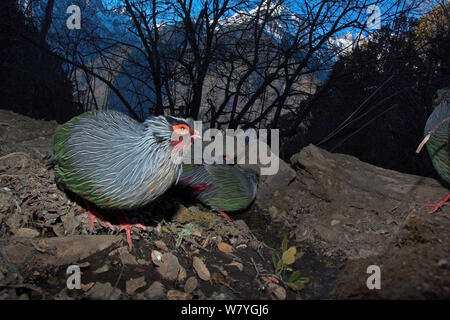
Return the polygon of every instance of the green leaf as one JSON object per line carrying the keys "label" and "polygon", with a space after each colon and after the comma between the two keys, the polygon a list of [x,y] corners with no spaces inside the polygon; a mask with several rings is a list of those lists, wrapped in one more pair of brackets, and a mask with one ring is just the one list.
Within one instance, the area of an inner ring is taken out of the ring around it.
{"label": "green leaf", "polygon": [[309,280],[309,278],[308,281],[301,280],[303,279],[307,279],[308,278],[300,278],[300,279],[293,282],[287,282],[288,287],[295,291],[298,291],[304,289],[305,285]]}
{"label": "green leaf", "polygon": [[284,260],[280,259],[277,264],[276,267],[276,271],[282,270],[281,269],[283,265],[283,261]]}
{"label": "green leaf", "polygon": [[295,262],[296,248],[297,247],[293,246],[283,252],[282,258],[283,262],[287,265],[289,265]]}
{"label": "green leaf", "polygon": [[272,253],[272,260],[274,268],[276,268],[277,264],[277,259],[274,253]]}
{"label": "green leaf", "polygon": [[295,282],[300,276],[301,272],[298,270],[297,270],[293,272],[290,276],[288,280],[288,282]]}
{"label": "green leaf", "polygon": [[297,288],[297,290],[301,290],[305,287],[305,283],[299,280],[295,281],[294,283]]}
{"label": "green leaf", "polygon": [[171,230],[166,226],[162,226],[161,229],[162,231],[167,233],[171,233]]}
{"label": "green leaf", "polygon": [[303,289],[304,285],[302,284],[299,286],[297,283],[293,282],[287,282],[286,285],[290,288],[295,291],[299,291],[299,290]]}
{"label": "green leaf", "polygon": [[282,245],[281,247],[283,254],[287,249],[288,243],[287,236],[285,235],[282,241]]}
{"label": "green leaf", "polygon": [[299,279],[296,281],[301,281],[303,283],[308,283],[310,281],[308,277],[303,277]]}

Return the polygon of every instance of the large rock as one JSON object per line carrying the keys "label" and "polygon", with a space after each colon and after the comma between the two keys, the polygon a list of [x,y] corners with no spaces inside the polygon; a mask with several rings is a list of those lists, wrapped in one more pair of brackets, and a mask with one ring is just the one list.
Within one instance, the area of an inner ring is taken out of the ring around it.
{"label": "large rock", "polygon": [[57,237],[42,239],[21,239],[15,238],[13,242],[5,246],[5,252],[10,262],[14,264],[20,269],[34,269],[43,268],[49,266],[60,266],[74,264],[90,256],[111,246],[116,242],[120,241],[121,237],[106,235],[86,235],[84,236],[77,236]]}
{"label": "large rock", "polygon": [[[262,203],[268,198],[272,197],[274,192],[286,186],[295,179],[296,173],[289,164],[279,158],[277,154],[266,144],[267,155],[271,161],[268,165],[260,158],[259,141],[251,139],[247,139],[242,145],[244,149],[241,149],[237,136],[228,135],[228,140],[235,142],[231,145],[235,148],[226,145],[227,141],[227,133],[222,131],[220,136],[222,139],[221,143],[223,147],[223,155],[216,155],[215,160],[225,161],[224,159],[234,160],[233,162],[238,168],[246,170],[251,170],[261,175],[259,180],[257,200]],[[256,163],[253,163],[249,160],[254,158],[249,155],[252,150],[249,146],[249,140],[258,143],[256,159]],[[212,144],[217,138],[210,142],[206,136],[202,141],[197,143],[202,145],[203,151],[206,148],[213,148]],[[191,154],[185,154],[186,159],[190,157],[194,160],[194,151],[191,147]],[[275,174],[268,175],[273,171]],[[273,167],[274,170],[268,170]],[[210,159],[209,161],[214,161]]]}
{"label": "large rock", "polygon": [[[450,228],[450,208],[445,206],[435,214],[428,214],[429,208],[421,208],[424,203],[435,202],[449,192],[435,179],[405,174],[377,167],[363,162],[352,156],[330,153],[311,145],[291,158],[292,165],[298,169],[296,180],[288,186],[280,189],[279,193],[267,202],[269,216],[273,219],[277,218],[282,219],[293,231],[297,242],[306,243],[322,254],[341,259],[346,264],[339,276],[333,294],[334,298],[448,298],[450,294],[450,274],[449,269],[450,236],[448,232]],[[366,268],[371,265],[381,266],[382,282],[382,290],[369,290],[365,284],[369,275]]]}

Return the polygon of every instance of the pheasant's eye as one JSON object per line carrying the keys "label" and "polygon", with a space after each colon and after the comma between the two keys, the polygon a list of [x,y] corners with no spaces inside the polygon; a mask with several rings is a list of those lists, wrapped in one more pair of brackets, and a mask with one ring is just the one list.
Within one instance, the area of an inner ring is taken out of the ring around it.
{"label": "pheasant's eye", "polygon": [[189,133],[189,127],[185,124],[180,124],[172,126],[173,130],[178,134],[183,135],[185,135]]}

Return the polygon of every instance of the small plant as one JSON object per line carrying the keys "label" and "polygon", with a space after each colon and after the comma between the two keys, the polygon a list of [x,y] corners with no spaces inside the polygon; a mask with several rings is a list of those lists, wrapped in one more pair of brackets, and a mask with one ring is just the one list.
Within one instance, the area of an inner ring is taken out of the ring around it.
{"label": "small plant", "polygon": [[272,259],[276,274],[281,277],[285,275],[286,271],[292,271],[286,283],[291,289],[297,291],[303,289],[305,284],[309,282],[309,278],[305,277],[300,277],[301,273],[299,270],[293,270],[290,266],[292,264],[303,256],[303,252],[297,252],[297,248],[294,246],[288,247],[288,241],[286,235],[283,239],[281,247],[282,252],[281,256],[277,254],[273,253],[272,255]]}

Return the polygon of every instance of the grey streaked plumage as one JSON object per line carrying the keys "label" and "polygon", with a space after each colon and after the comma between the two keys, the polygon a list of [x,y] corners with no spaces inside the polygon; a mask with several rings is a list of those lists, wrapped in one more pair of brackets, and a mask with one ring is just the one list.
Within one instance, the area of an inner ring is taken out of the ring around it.
{"label": "grey streaked plumage", "polygon": [[168,116],[151,117],[142,124],[119,112],[111,111],[95,111],[85,113],[58,127],[54,137],[54,158],[56,163],[55,170],[60,181],[70,190],[100,207],[119,209],[130,209],[143,206],[157,198],[175,183],[181,173],[181,159],[185,149],[173,144],[173,130],[172,125],[179,123],[185,124],[193,131],[192,121]]}

